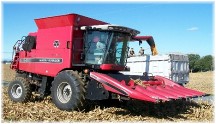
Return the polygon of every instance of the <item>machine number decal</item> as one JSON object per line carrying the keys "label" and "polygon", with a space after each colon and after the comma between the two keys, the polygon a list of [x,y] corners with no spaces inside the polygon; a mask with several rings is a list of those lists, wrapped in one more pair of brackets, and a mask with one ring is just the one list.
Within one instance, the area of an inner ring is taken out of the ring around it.
{"label": "machine number decal", "polygon": [[20,58],[20,63],[28,63],[32,62],[41,63],[62,63],[63,61],[63,59],[61,58],[22,58],[21,60]]}

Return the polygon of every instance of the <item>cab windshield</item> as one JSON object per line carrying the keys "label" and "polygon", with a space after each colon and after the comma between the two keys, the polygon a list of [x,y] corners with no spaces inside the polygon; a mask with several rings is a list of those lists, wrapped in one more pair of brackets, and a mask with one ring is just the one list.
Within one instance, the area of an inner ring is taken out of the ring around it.
{"label": "cab windshield", "polygon": [[126,33],[119,32],[105,31],[93,31],[89,30],[91,31],[87,31],[85,35],[85,63],[88,64],[98,64],[96,65],[105,64],[113,64],[125,66],[128,50],[128,42],[130,39],[130,35]]}

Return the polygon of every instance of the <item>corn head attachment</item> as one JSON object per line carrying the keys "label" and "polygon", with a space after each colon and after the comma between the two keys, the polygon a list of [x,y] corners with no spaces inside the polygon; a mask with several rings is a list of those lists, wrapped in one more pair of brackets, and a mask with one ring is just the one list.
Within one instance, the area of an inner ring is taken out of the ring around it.
{"label": "corn head attachment", "polygon": [[[128,97],[129,98],[152,102],[167,101],[174,99],[174,100],[178,99],[195,97],[204,95],[206,94],[195,90],[189,89],[177,84],[174,82],[166,78],[159,76],[137,76],[114,74],[104,74],[96,72],[90,72],[90,77],[97,81],[101,83],[105,89],[113,93],[119,94],[119,95]],[[134,78],[139,78],[138,80],[134,80]]]}

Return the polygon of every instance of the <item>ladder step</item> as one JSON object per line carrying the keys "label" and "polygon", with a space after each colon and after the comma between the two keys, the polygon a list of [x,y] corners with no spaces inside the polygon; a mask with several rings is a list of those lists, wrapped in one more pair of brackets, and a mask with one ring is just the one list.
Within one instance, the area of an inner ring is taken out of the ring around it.
{"label": "ladder step", "polygon": [[19,54],[16,50],[15,53],[12,63],[11,61],[11,66],[9,66],[13,69],[18,67],[18,64]]}

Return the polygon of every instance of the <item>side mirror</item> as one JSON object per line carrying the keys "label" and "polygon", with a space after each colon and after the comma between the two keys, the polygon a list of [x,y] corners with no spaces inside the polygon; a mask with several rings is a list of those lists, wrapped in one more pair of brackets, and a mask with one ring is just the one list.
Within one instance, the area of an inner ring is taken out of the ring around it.
{"label": "side mirror", "polygon": [[83,62],[85,59],[85,54],[83,53],[81,53],[81,58],[80,58]]}

